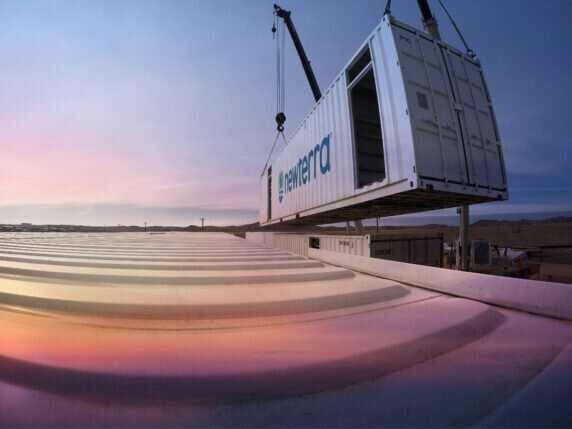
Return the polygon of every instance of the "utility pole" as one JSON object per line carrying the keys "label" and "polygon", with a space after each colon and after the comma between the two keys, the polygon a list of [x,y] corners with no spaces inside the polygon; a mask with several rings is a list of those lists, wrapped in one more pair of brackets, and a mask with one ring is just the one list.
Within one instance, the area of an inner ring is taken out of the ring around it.
{"label": "utility pole", "polygon": [[202,221],[202,225],[201,226],[202,232],[204,232],[204,221],[207,219],[203,217],[199,219]]}
{"label": "utility pole", "polygon": [[147,223],[145,220],[145,224],[144,231],[147,232]]}
{"label": "utility pole", "polygon": [[[470,235],[469,226],[470,228],[469,205],[463,205],[456,210],[459,215],[459,226],[460,232],[459,236],[460,254],[461,260],[460,269],[467,272],[469,268],[468,259],[468,254]],[[432,37],[438,40],[442,40],[438,28],[437,20],[432,13],[427,0],[418,0],[418,4],[421,11],[423,24],[426,32]]]}
{"label": "utility pole", "polygon": [[469,225],[470,227],[469,214],[469,205],[465,205],[458,208],[457,211],[459,215],[459,232],[460,254],[461,260],[460,269],[464,271],[469,271],[468,251],[468,247],[470,238]]}

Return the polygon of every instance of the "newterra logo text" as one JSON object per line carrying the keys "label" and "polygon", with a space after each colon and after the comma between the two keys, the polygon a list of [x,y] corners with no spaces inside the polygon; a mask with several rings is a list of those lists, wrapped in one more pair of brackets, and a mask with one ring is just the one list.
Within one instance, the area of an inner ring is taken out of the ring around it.
{"label": "newterra logo text", "polygon": [[[294,191],[299,187],[301,187],[323,175],[329,172],[331,168],[330,161],[330,139],[331,133],[322,140],[321,144],[318,144],[308,152],[308,154],[301,157],[295,165],[286,172],[280,171],[278,176],[279,202],[282,203],[285,195]],[[316,174],[319,170],[320,174]]]}

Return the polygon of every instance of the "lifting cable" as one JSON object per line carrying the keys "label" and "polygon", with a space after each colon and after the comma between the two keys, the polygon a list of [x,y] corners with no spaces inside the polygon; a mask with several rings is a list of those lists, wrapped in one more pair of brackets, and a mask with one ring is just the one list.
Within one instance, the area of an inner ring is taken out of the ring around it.
{"label": "lifting cable", "polygon": [[[469,47],[460,30],[444,5],[442,0],[438,0],[438,1],[448,17],[464,45],[466,52],[470,57],[475,58],[476,56],[473,50]],[[384,12],[384,16],[391,13],[390,11],[391,5],[391,0],[387,0]]]}
{"label": "lifting cable", "polygon": [[459,29],[455,22],[451,16],[441,0],[438,0],[441,6],[447,15],[455,29],[466,49],[467,55],[468,55],[472,58],[476,58],[476,55],[472,49],[470,49]]}
{"label": "lifting cable", "polygon": [[277,58],[276,65],[277,69],[276,94],[276,118],[278,132],[271,150],[268,156],[264,167],[261,174],[261,178],[265,171],[280,136],[281,134],[285,143],[287,142],[283,133],[284,129],[284,124],[286,117],[284,113],[283,113],[285,101],[285,81],[284,77],[285,67],[284,55],[285,31],[285,25],[284,20],[279,20],[275,10],[274,13],[274,20],[272,30],[273,36],[276,40],[277,44]]}
{"label": "lifting cable", "polygon": [[284,113],[285,97],[285,51],[284,47],[285,39],[285,24],[283,19],[278,19],[275,11],[274,13],[275,19],[272,31],[277,43],[277,79],[276,86],[277,90],[276,95],[276,116],[277,128],[280,133],[284,130],[284,124],[286,117]]}
{"label": "lifting cable", "polygon": [[283,132],[279,130],[276,136],[274,143],[270,152],[268,156],[264,167],[261,173],[260,177],[262,177],[265,171],[271,156],[273,152],[280,135],[283,137],[285,144],[286,142]]}

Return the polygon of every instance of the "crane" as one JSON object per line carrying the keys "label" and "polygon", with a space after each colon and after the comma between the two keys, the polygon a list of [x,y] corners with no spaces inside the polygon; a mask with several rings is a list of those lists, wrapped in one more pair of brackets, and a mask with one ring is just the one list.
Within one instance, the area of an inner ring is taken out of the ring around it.
{"label": "crane", "polygon": [[[316,79],[312,68],[291,18],[291,11],[286,10],[274,3],[274,11],[277,17],[282,18],[289,32],[301,62],[316,103],[321,98],[322,94]],[[283,131],[283,127],[286,117],[283,112],[278,112],[276,118],[279,131]],[[361,220],[354,221],[357,234],[364,235],[364,228]],[[349,234],[349,222],[347,222],[347,230]],[[272,31],[274,32],[277,30],[273,27]]]}
{"label": "crane", "polygon": [[285,10],[276,4],[274,4],[274,10],[277,16],[283,19],[286,26],[290,34],[295,47],[298,54],[316,102],[320,99],[322,95],[309,60],[308,59],[300,40],[291,18],[291,11]]}
{"label": "crane", "polygon": [[[292,39],[316,102],[320,99],[322,95],[318,84],[311,66],[291,18],[291,11],[286,10],[274,3],[274,12],[276,16],[283,19]],[[462,270],[467,269],[467,253],[469,237],[469,205],[464,205],[458,209],[460,224],[460,243],[462,251]],[[426,32],[435,39],[441,40],[436,19],[432,12],[427,0],[417,0],[418,5],[422,16],[422,21]],[[279,111],[276,116],[279,133],[284,130],[284,123],[286,119],[284,112]],[[466,47],[468,55],[475,56],[468,47],[458,28],[448,13],[445,8],[445,10]],[[354,221],[358,234],[364,234],[363,222],[361,221]],[[386,6],[384,14],[390,14],[391,0],[388,0]],[[346,228],[349,234],[349,221]],[[277,28],[273,27],[272,31],[275,32]]]}

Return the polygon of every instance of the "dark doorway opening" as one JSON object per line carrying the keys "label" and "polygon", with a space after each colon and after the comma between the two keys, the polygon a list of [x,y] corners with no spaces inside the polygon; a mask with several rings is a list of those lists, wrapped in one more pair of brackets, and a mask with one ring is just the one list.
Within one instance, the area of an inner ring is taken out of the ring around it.
{"label": "dark doorway opening", "polygon": [[379,181],[383,181],[386,177],[380,114],[374,73],[369,50],[366,50],[358,60],[348,71],[348,79],[353,79],[349,84],[350,103],[354,135],[354,144],[357,178],[357,188]]}
{"label": "dark doorway opening", "polygon": [[271,217],[272,210],[271,212],[272,204],[272,167],[270,167],[269,166],[267,176],[268,174],[268,190],[267,188],[268,200],[267,204],[268,210],[268,220],[270,220],[272,216]]}

